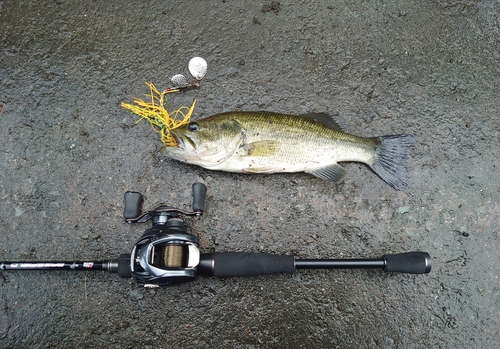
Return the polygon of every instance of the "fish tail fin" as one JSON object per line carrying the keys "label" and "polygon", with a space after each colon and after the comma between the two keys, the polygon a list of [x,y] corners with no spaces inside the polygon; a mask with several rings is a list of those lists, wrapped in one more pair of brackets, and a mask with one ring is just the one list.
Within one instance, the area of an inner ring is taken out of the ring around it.
{"label": "fish tail fin", "polygon": [[408,180],[408,172],[406,167],[406,163],[414,147],[415,140],[413,136],[408,134],[400,134],[378,137],[376,137],[378,145],[375,151],[375,155],[374,162],[370,166],[374,172],[378,175],[387,183],[398,190],[402,190],[406,187]]}

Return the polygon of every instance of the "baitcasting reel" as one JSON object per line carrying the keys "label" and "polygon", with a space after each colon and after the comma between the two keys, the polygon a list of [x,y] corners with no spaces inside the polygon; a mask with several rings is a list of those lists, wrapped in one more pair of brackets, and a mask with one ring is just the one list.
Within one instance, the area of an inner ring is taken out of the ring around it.
{"label": "baitcasting reel", "polygon": [[[124,219],[130,223],[142,223],[152,220],[152,227],[145,231],[143,235],[134,246],[130,255],[130,273],[137,282],[147,287],[164,286],[194,280],[197,275],[197,268],[200,262],[199,239],[187,232],[185,221],[180,218],[181,214],[192,216],[199,216],[203,214],[207,187],[201,183],[194,183],[193,188],[193,212],[162,205],[141,215],[140,208],[143,198],[140,193],[129,191],[125,193],[125,200]],[[125,258],[126,254],[121,256]]]}
{"label": "baitcasting reel", "polygon": [[410,252],[398,254],[387,254],[378,259],[296,259],[291,255],[276,255],[261,253],[242,252],[200,253],[198,238],[188,233],[185,222],[181,219],[181,215],[198,216],[203,214],[207,187],[200,182],[192,185],[193,193],[192,211],[161,205],[153,210],[142,213],[140,207],[144,198],[139,192],[125,192],[125,200],[124,219],[130,223],[143,223],[151,219],[152,225],[135,244],[130,254],[122,254],[118,259],[92,262],[86,261],[9,262],[0,262],[0,271],[7,270],[101,270],[117,273],[123,278],[133,277],[138,283],[148,287],[160,287],[195,280],[198,275],[222,277],[254,276],[258,275],[282,273],[293,273],[297,269],[335,269],[358,268],[379,268],[386,272],[396,272],[416,274],[430,273],[431,267],[431,258],[427,252]]}

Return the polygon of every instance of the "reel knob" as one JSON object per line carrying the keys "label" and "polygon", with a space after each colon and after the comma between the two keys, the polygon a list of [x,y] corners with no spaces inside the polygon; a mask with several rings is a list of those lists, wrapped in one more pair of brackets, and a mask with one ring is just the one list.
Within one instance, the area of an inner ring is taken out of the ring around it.
{"label": "reel knob", "polygon": [[133,220],[137,218],[141,215],[141,207],[143,200],[143,196],[141,193],[133,191],[127,191],[124,195],[124,210],[123,215],[124,219],[128,221]]}
{"label": "reel knob", "polygon": [[192,186],[193,197],[192,210],[197,213],[201,215],[204,211],[204,208],[205,204],[207,188],[205,184],[201,183],[197,182],[199,183],[194,183]]}

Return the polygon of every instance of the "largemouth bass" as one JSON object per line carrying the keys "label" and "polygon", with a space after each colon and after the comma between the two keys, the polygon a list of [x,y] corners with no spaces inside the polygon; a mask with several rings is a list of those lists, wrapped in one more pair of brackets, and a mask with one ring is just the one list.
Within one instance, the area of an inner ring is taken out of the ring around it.
{"label": "largemouth bass", "polygon": [[407,184],[408,178],[406,162],[414,146],[414,136],[404,134],[367,138],[360,137],[344,132],[338,122],[327,114],[320,113],[297,116],[266,112],[227,112],[196,121],[170,131],[178,144],[175,148],[170,146],[162,148],[162,153],[171,158],[208,169],[244,173],[264,173],[305,172],[325,180],[338,183],[346,176],[346,170],[337,162],[361,162],[366,164],[387,183],[398,190],[402,190]]}

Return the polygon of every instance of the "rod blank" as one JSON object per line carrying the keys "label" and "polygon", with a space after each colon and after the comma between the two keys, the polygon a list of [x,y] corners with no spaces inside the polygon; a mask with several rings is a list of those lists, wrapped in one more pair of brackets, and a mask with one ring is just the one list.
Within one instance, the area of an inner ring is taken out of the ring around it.
{"label": "rod blank", "polygon": [[8,261],[0,263],[0,270],[73,270],[77,271],[82,270],[101,270],[110,271],[117,268],[116,261],[108,261],[45,261],[29,262],[25,261],[17,262],[12,262]]}
{"label": "rod blank", "polygon": [[384,272],[396,272],[416,274],[430,273],[432,266],[430,255],[426,252],[406,252],[408,253],[392,254],[386,254],[380,259],[310,259],[296,260],[295,265],[297,269],[334,269],[373,268],[380,268],[384,270]]}
{"label": "rod blank", "polygon": [[366,268],[385,268],[385,259],[297,259],[295,262],[296,269],[343,269]]}

